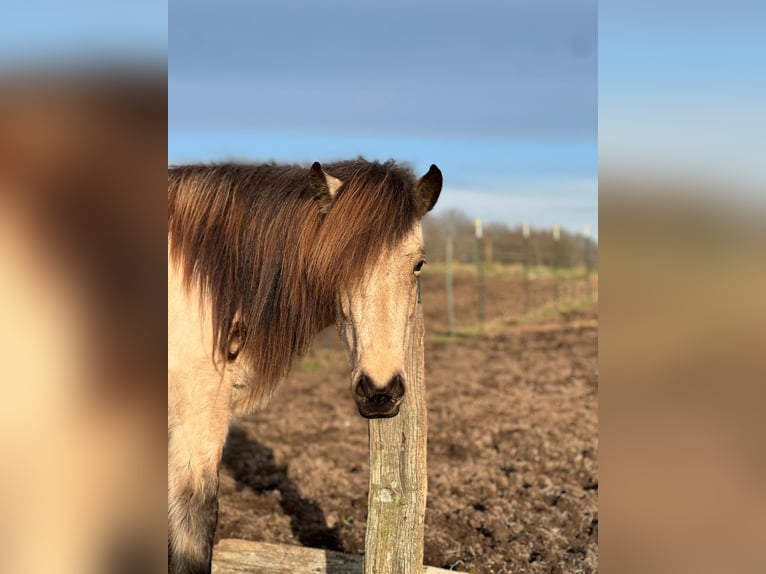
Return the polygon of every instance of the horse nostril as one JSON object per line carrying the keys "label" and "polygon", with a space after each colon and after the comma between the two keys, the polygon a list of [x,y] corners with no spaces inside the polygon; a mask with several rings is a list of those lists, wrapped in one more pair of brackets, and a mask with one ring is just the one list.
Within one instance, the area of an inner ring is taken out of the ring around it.
{"label": "horse nostril", "polygon": [[397,401],[403,397],[405,393],[404,379],[401,374],[397,374],[389,381],[385,388],[385,392],[393,401]]}
{"label": "horse nostril", "polygon": [[364,399],[368,399],[374,392],[371,380],[366,374],[362,373],[357,380],[357,383],[354,392],[358,397]]}
{"label": "horse nostril", "polygon": [[371,378],[365,373],[361,373],[357,379],[353,391],[354,396],[361,409],[364,416],[384,416],[380,413],[389,413],[393,412],[391,409],[398,406],[405,393],[404,377],[400,374],[397,374],[391,378],[385,386],[376,386]]}
{"label": "horse nostril", "polygon": [[400,402],[405,394],[405,385],[404,376],[398,373],[389,379],[385,386],[375,386],[373,379],[365,373],[360,373],[354,384],[353,393],[360,414],[366,418],[388,418],[398,415]]}

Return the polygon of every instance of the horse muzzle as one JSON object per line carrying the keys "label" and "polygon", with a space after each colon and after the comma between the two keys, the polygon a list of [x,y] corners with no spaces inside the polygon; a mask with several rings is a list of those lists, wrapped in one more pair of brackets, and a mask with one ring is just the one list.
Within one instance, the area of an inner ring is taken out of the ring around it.
{"label": "horse muzzle", "polygon": [[362,417],[370,419],[377,418],[391,418],[398,414],[405,392],[404,377],[400,374],[396,374],[382,387],[375,384],[367,374],[362,372],[354,383],[353,393],[359,412]]}

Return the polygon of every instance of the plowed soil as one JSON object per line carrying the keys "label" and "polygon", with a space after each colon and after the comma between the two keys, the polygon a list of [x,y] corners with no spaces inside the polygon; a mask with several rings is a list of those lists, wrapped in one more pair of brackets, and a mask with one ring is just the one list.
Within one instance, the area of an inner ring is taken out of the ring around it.
{"label": "plowed soil", "polygon": [[[428,453],[429,485],[425,532],[425,564],[475,573],[538,572],[596,572],[598,564],[597,313],[594,308],[546,316],[542,322],[516,324],[513,318],[522,312],[523,285],[489,281],[487,308],[494,325],[488,333],[450,338],[437,335],[445,329],[443,277],[424,277],[423,293],[426,328],[426,378],[429,414]],[[349,391],[349,367],[333,335],[323,333],[312,351],[280,386],[268,408],[233,425],[225,450],[221,474],[218,538],[241,538],[326,548],[360,555],[364,550],[368,471],[367,422],[358,415]],[[475,279],[455,287],[460,301],[458,326],[472,324]],[[537,305],[551,293],[551,285],[531,285]]]}

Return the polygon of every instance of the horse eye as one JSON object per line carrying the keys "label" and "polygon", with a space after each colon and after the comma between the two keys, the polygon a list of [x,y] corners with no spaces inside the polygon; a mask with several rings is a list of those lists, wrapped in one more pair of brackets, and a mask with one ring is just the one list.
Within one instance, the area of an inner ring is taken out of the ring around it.
{"label": "horse eye", "polygon": [[416,275],[420,273],[422,266],[426,263],[426,259],[421,259],[416,265],[414,268],[414,272]]}

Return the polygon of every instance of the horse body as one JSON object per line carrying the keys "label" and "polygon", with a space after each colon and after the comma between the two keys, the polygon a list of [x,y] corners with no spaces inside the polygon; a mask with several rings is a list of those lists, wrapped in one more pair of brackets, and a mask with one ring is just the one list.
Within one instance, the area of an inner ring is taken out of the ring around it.
{"label": "horse body", "polygon": [[279,381],[320,330],[335,322],[350,356],[352,394],[361,415],[370,418],[396,416],[407,386],[402,367],[416,295],[415,278],[424,260],[420,219],[435,203],[441,189],[441,174],[435,166],[417,182],[410,171],[390,162],[382,164],[359,160],[320,166],[235,165],[187,166],[169,171],[168,318],[168,485],[169,571],[174,572],[209,572],[217,512],[218,466],[232,414],[247,414],[265,405]]}

